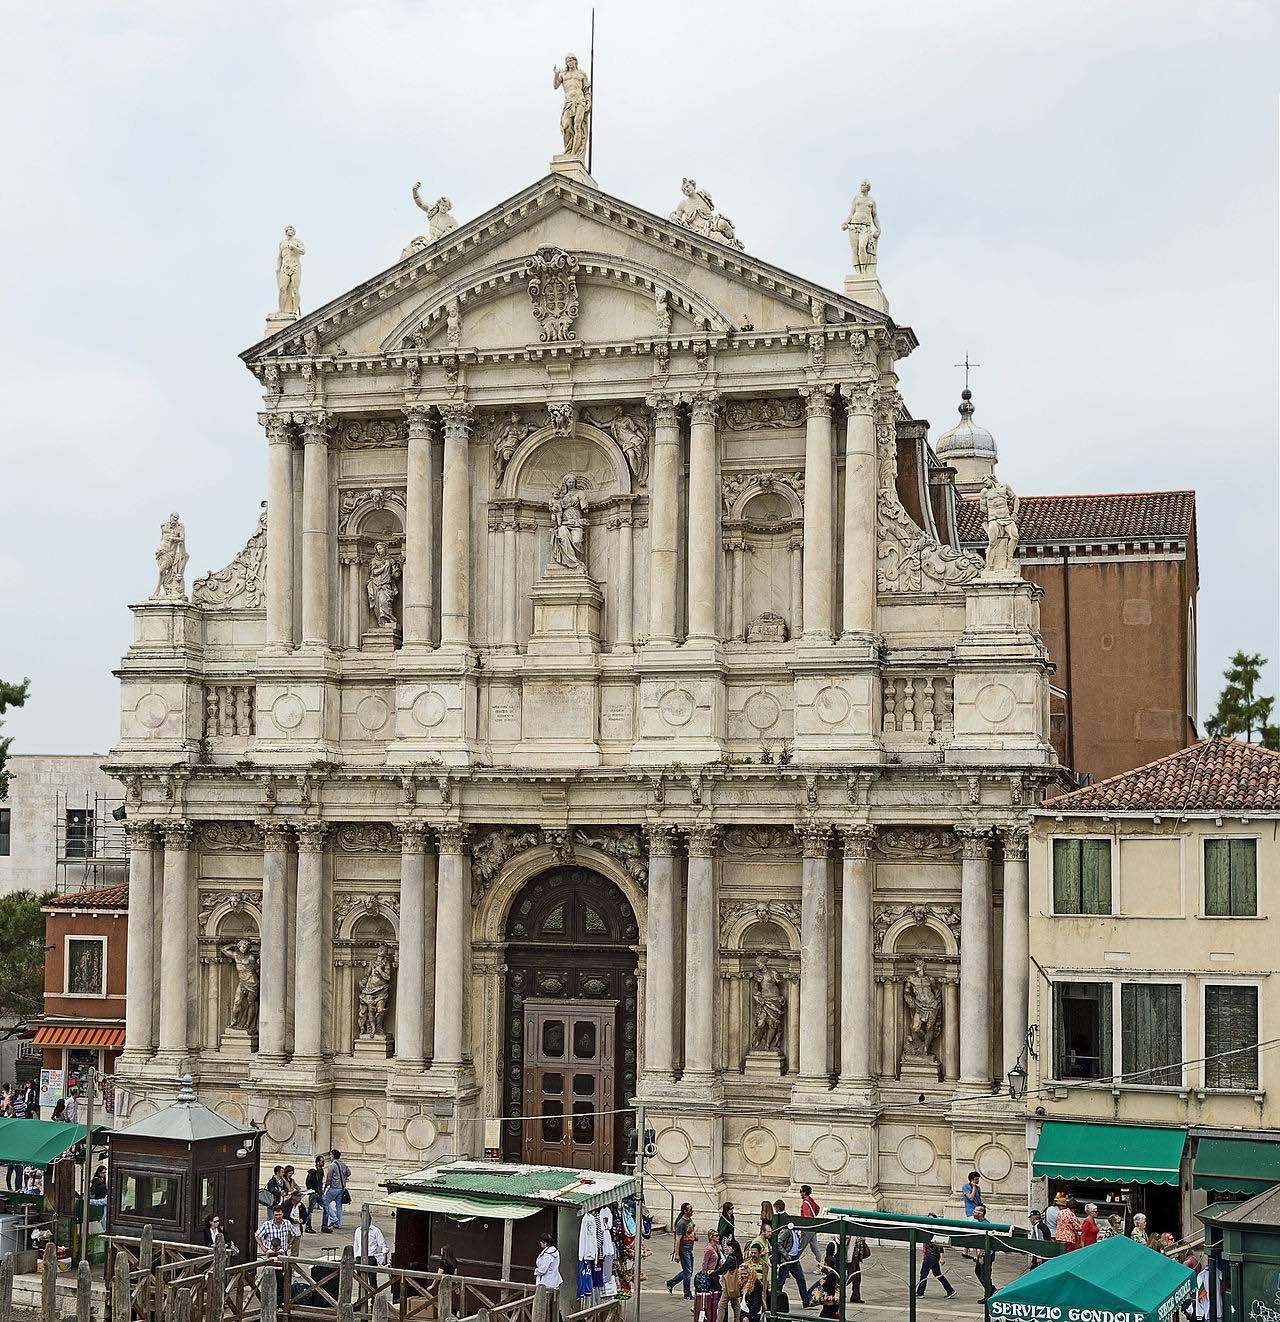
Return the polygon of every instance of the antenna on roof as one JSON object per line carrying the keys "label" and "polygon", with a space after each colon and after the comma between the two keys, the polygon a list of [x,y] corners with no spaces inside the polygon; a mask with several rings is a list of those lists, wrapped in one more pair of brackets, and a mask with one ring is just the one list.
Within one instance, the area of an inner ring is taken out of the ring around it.
{"label": "antenna on roof", "polygon": [[587,174],[591,174],[594,140],[594,115],[595,93],[594,54],[595,9],[593,5],[591,12],[591,28],[588,78],[590,89],[590,107],[588,123],[587,152]]}

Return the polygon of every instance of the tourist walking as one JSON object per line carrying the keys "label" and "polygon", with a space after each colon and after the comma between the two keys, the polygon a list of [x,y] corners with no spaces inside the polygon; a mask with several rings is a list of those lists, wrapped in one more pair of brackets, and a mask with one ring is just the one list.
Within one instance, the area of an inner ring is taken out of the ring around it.
{"label": "tourist walking", "polygon": [[846,1303],[862,1303],[861,1288],[862,1264],[872,1256],[872,1251],[866,1239],[860,1235],[855,1235],[846,1241],[846,1284],[845,1297]]}
{"label": "tourist walking", "polygon": [[[814,1196],[810,1185],[802,1184],[801,1191],[800,1217],[810,1219],[817,1219],[821,1213],[821,1207]],[[801,1232],[800,1239],[801,1243],[800,1256],[802,1258],[806,1248],[810,1249],[815,1260],[821,1268],[824,1259],[817,1246],[817,1229],[807,1228]]]}
{"label": "tourist walking", "polygon": [[743,1299],[747,1309],[750,1322],[759,1322],[763,1310],[765,1287],[767,1283],[768,1262],[766,1256],[766,1241],[758,1236],[748,1246],[742,1269]]}
{"label": "tourist walking", "polygon": [[692,1302],[693,1249],[696,1239],[692,1205],[686,1202],[681,1205],[673,1230],[674,1238],[672,1260],[679,1262],[679,1269],[666,1283],[667,1293],[672,1294],[675,1283],[682,1283],[683,1297]]}
{"label": "tourist walking", "polygon": [[322,1200],[323,1210],[323,1230],[328,1231],[340,1229],[342,1225],[342,1207],[351,1200],[346,1186],[351,1174],[349,1166],[342,1160],[340,1151],[334,1148],[332,1158],[326,1169],[324,1191]]}
{"label": "tourist walking", "polygon": [[773,1207],[771,1202],[766,1200],[762,1202],[758,1233],[759,1237],[764,1240],[766,1248],[771,1241],[773,1232]]}
{"label": "tourist walking", "polygon": [[724,1202],[721,1208],[717,1231],[723,1244],[735,1236],[735,1227],[734,1204],[730,1202]]}
{"label": "tourist walking", "polygon": [[1072,1202],[1068,1201],[1060,1208],[1054,1232],[1054,1240],[1069,1250],[1073,1250],[1080,1246],[1080,1220],[1076,1213]]}
{"label": "tourist walking", "polygon": [[714,1322],[718,1314],[721,1285],[720,1279],[723,1259],[717,1230],[708,1230],[700,1270],[695,1277],[693,1311],[695,1322]]}
{"label": "tourist walking", "polygon": [[276,1165],[273,1169],[273,1173],[265,1186],[271,1207],[283,1206],[285,1195],[284,1168],[280,1165]]}
{"label": "tourist walking", "polygon": [[808,1296],[808,1290],[800,1261],[801,1245],[801,1236],[787,1215],[784,1200],[776,1200],[774,1206],[774,1241],[778,1251],[779,1261],[777,1272],[777,1287],[781,1288],[787,1277],[792,1277],[798,1286],[800,1307],[804,1306]]}
{"label": "tourist walking", "polygon": [[742,1310],[742,1300],[746,1274],[744,1270],[741,1247],[734,1237],[722,1241],[725,1255],[720,1276],[721,1292],[715,1322],[739,1322]]}
{"label": "tourist walking", "polygon": [[299,1230],[285,1218],[283,1204],[277,1204],[271,1211],[269,1217],[259,1228],[255,1237],[265,1260],[264,1265],[275,1270],[277,1302],[282,1304],[284,1291],[284,1258],[289,1255],[294,1239],[298,1237]]}
{"label": "tourist walking", "polygon": [[956,1293],[943,1272],[944,1253],[942,1247],[931,1239],[924,1243],[916,1293],[918,1297],[924,1297],[929,1276],[935,1276],[943,1287],[946,1297],[951,1298]]}
{"label": "tourist walking", "polygon": [[[1031,1239],[1043,1242],[1050,1242],[1052,1238],[1049,1228],[1042,1214],[1037,1210],[1031,1210],[1029,1214],[1029,1235]],[[1032,1256],[1030,1265],[1035,1266],[1041,1265],[1043,1258]]]}
{"label": "tourist walking", "polygon": [[534,1270],[535,1286],[543,1286],[557,1291],[563,1283],[560,1268],[560,1254],[549,1232],[543,1232],[539,1239],[539,1249]]}
{"label": "tourist walking", "polygon": [[[313,1216],[317,1207],[323,1209],[323,1196],[325,1177],[325,1159],[323,1155],[317,1155],[313,1167],[309,1169],[305,1178],[305,1185],[307,1193],[306,1210],[306,1228],[308,1232],[314,1232]],[[322,1227],[324,1224],[324,1216],[322,1210]]]}
{"label": "tourist walking", "polygon": [[[974,1260],[974,1273],[984,1290],[984,1296],[993,1290],[992,1270],[994,1265],[995,1251],[989,1247],[989,1240],[987,1245],[975,1251]],[[979,1204],[975,1207],[972,1219],[975,1223],[985,1226],[990,1225],[985,1205]]]}
{"label": "tourist walking", "polygon": [[1097,1242],[1100,1235],[1100,1228],[1097,1221],[1098,1206],[1093,1203],[1087,1203],[1085,1207],[1085,1216],[1080,1226],[1079,1237],[1080,1247],[1087,1247]]}

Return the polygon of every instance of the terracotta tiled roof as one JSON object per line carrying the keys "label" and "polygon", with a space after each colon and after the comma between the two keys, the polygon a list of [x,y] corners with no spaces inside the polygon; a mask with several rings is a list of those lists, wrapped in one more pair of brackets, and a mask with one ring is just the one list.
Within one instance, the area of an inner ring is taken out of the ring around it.
{"label": "terracotta tiled roof", "polygon": [[[1082,495],[1022,496],[1018,521],[1021,544],[1097,541],[1176,539],[1191,537],[1196,493],[1186,490],[1161,492]],[[958,502],[958,526],[962,544],[984,544],[987,538],[975,500],[965,499]]]}
{"label": "terracotta tiled roof", "polygon": [[83,910],[88,909],[112,909],[127,910],[129,890],[128,883],[121,883],[95,889],[73,892],[47,902],[45,908]]}
{"label": "terracotta tiled roof", "polygon": [[1110,812],[1280,812],[1280,753],[1225,737],[1215,737],[1139,768],[1046,801],[1043,807],[1048,811],[1105,813]]}

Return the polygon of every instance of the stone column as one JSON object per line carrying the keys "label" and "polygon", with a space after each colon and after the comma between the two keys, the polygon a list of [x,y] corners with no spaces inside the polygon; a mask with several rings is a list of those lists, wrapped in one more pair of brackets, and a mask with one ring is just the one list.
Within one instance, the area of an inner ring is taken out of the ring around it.
{"label": "stone column", "polygon": [[617,538],[616,629],[614,651],[632,651],[634,646],[634,542],[633,511],[629,498],[620,509],[615,525]]}
{"label": "stone column", "polygon": [[297,826],[298,850],[295,938],[295,948],[286,962],[286,977],[291,963],[294,986],[294,1063],[318,1064],[323,1054],[322,1029],[322,979],[319,972],[325,968],[329,954],[324,943],[324,875],[326,823],[308,819]]}
{"label": "stone column", "polygon": [[737,640],[745,641],[747,632],[746,605],[746,557],[749,551],[744,537],[728,539],[724,544],[731,557],[732,573],[732,617],[725,632]]}
{"label": "stone column", "polygon": [[878,391],[874,383],[858,382],[848,388],[849,407],[845,451],[843,546],[843,598],[842,633],[847,634],[874,632],[876,620],[877,484],[876,466],[875,405]]}
{"label": "stone column", "polygon": [[828,931],[832,909],[831,878],[828,855],[830,829],[821,823],[809,822],[795,828],[804,845],[802,869],[799,1069],[802,1086],[825,1089],[829,1087],[830,1060],[828,1049],[829,974]]}
{"label": "stone column", "polygon": [[501,642],[504,647],[512,651],[517,650],[518,598],[520,576],[517,547],[518,508],[514,504],[500,512],[503,561]]}
{"label": "stone column", "polygon": [[948,978],[944,990],[944,1028],[943,1032],[944,1046],[944,1079],[949,1082],[955,1082],[959,1079],[960,1061],[959,990],[956,978]]}
{"label": "stone column", "polygon": [[884,1078],[895,1078],[897,1074],[897,1026],[896,1019],[897,983],[892,973],[875,977],[878,988],[880,1036],[880,1060],[879,1075]]}
{"label": "stone column", "polygon": [[720,832],[714,827],[694,826],[687,831],[688,865],[686,884],[685,970],[685,1039],[684,1082],[709,1083],[714,1076],[715,988],[718,975],[718,912],[715,871],[715,851]]}
{"label": "stone column", "polygon": [[444,410],[444,444],[441,567],[441,644],[465,648],[469,643],[470,599],[470,435],[474,414],[473,406],[463,403],[447,405]]}
{"label": "stone column", "polygon": [[463,1033],[469,939],[468,926],[471,914],[469,862],[466,850],[467,827],[446,824],[438,829],[439,847],[435,987],[435,1013],[433,1065],[459,1072],[463,1063]]}
{"label": "stone column", "polygon": [[716,427],[716,398],[714,394],[700,394],[694,397],[691,409],[688,516],[687,520],[688,550],[687,561],[688,641],[706,644],[719,637],[716,617],[719,508],[720,496],[719,460]]}
{"label": "stone column", "polygon": [[860,823],[843,830],[844,855],[843,864],[841,947],[841,1083],[865,1086],[873,1076],[875,1008],[875,981],[873,947],[873,871],[870,855],[875,835],[874,827]]}
{"label": "stone column", "polygon": [[990,831],[985,828],[957,826],[955,831],[962,841],[962,859],[959,1016],[961,1033],[960,1050],[960,1075],[962,1085],[986,1091],[991,1085],[991,971],[990,915],[991,893],[990,866]]}
{"label": "stone column", "polygon": [[329,520],[329,456],[328,445],[331,419],[321,412],[303,414],[304,463],[303,477],[302,575],[302,642],[305,647],[324,648],[330,645]]}
{"label": "stone column", "polygon": [[181,819],[162,822],[161,827],[164,842],[159,1049],[161,1053],[176,1058],[184,1057],[188,1050],[188,1033],[191,980],[188,947],[192,913],[191,892],[192,877],[191,860],[192,823]]}
{"label": "stone column", "polygon": [[421,1069],[425,1062],[424,1008],[427,952],[426,941],[426,861],[424,824],[414,820],[402,820],[399,824],[401,847],[399,937],[399,963],[397,976],[395,1036],[397,1067],[406,1070]]}
{"label": "stone column", "polygon": [[1027,829],[1012,826],[1002,830],[1004,866],[1003,872],[1002,1015],[1004,1051],[1003,1072],[1007,1073],[1021,1057],[1026,1039],[1029,1010],[1029,955]]}
{"label": "stone column", "polygon": [[134,1058],[146,1058],[153,1052],[155,1008],[153,993],[154,962],[153,925],[155,909],[154,854],[157,838],[154,822],[146,821],[127,821],[129,904],[127,922],[127,959],[125,1053]]}
{"label": "stone column", "polygon": [[791,617],[789,623],[791,639],[795,639],[801,636],[804,618],[803,607],[803,585],[804,543],[803,536],[798,535],[788,541],[790,577],[790,591],[789,596]]}
{"label": "stone column", "polygon": [[679,899],[675,878],[674,853],[674,832],[668,825],[648,827],[649,859],[646,946],[645,1058],[647,1071],[662,1082],[670,1082],[674,1076],[675,1044],[675,1006],[681,998],[675,960]]}
{"label": "stone column", "polygon": [[678,566],[678,491],[680,462],[678,417],[674,400],[665,394],[649,401],[654,411],[654,455],[650,478],[649,503],[650,563],[649,589],[650,603],[649,637],[651,641],[671,644],[675,641],[676,577]]}
{"label": "stone column", "polygon": [[293,473],[291,419],[289,413],[263,413],[258,416],[266,432],[268,443],[268,499],[266,581],[267,648],[278,653],[290,651],[293,634]]}
{"label": "stone column", "polygon": [[431,646],[433,634],[433,557],[434,537],[432,424],[428,405],[415,403],[403,408],[408,424],[405,549],[403,573],[403,624],[405,645]]}
{"label": "stone column", "polygon": [[812,642],[830,641],[832,633],[832,513],[833,507],[832,388],[823,386],[807,391],[804,514],[803,638]]}
{"label": "stone column", "polygon": [[258,1055],[261,1062],[278,1063],[284,1060],[286,1031],[285,1015],[286,999],[288,920],[288,824],[278,819],[267,819],[261,823],[263,838],[262,891],[262,914],[260,932],[259,976],[260,982]]}

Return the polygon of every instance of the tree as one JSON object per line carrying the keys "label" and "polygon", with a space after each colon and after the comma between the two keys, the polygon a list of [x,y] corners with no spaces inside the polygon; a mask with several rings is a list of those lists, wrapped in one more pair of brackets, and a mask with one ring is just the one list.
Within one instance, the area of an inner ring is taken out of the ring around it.
{"label": "tree", "polygon": [[21,1022],[40,1013],[43,1007],[45,944],[45,928],[42,907],[52,896],[25,892],[16,892],[0,898],[0,1023]]}
{"label": "tree", "polygon": [[1236,652],[1224,674],[1225,684],[1219,697],[1217,709],[1206,721],[1206,730],[1211,735],[1244,736],[1246,742],[1253,743],[1255,730],[1259,737],[1257,741],[1267,748],[1280,749],[1280,727],[1269,723],[1275,698],[1257,695],[1256,691],[1262,667],[1268,663],[1262,655]]}
{"label": "tree", "polygon": [[[28,695],[30,682],[28,677],[18,685],[0,680],[0,718],[10,706],[17,707],[23,706]],[[9,776],[5,769],[8,751],[12,741],[11,737],[1,737],[0,742],[0,799],[6,798],[8,793]],[[4,723],[0,719],[0,727]]]}

